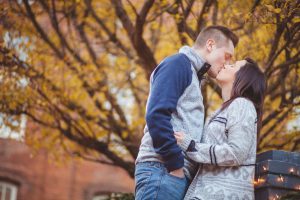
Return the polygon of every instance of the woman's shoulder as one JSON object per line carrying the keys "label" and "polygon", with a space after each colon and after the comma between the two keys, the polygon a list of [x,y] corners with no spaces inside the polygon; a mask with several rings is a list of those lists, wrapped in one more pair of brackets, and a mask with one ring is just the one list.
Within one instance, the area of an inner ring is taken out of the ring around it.
{"label": "woman's shoulder", "polygon": [[256,110],[254,105],[252,101],[246,98],[242,97],[237,97],[239,98],[235,98],[228,107],[227,112],[230,113],[238,115],[242,115],[248,113],[248,114],[256,116]]}
{"label": "woman's shoulder", "polygon": [[238,107],[245,108],[243,107],[251,108],[255,110],[255,107],[252,101],[246,98],[242,97],[238,97],[234,99],[228,107],[230,108],[231,107],[236,107],[234,108]]}

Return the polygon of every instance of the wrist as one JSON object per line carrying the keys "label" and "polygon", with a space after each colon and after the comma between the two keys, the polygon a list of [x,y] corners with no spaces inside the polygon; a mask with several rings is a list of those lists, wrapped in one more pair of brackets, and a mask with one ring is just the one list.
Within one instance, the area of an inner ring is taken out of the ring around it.
{"label": "wrist", "polygon": [[188,148],[192,140],[192,139],[189,135],[185,134],[184,139],[178,144],[182,149],[183,151],[187,151]]}

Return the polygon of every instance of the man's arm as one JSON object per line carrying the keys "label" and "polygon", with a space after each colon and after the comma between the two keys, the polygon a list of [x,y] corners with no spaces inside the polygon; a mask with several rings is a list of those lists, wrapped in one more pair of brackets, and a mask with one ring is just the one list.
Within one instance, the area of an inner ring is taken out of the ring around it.
{"label": "man's arm", "polygon": [[181,55],[175,55],[164,60],[158,67],[154,73],[153,78],[150,96],[148,101],[146,115],[146,121],[153,144],[156,153],[160,154],[164,160],[165,166],[170,172],[181,168],[184,166],[184,159],[181,148],[177,145],[173,128],[170,122],[172,113],[176,112],[177,102],[185,90],[190,85],[192,78],[192,73],[189,60]]}

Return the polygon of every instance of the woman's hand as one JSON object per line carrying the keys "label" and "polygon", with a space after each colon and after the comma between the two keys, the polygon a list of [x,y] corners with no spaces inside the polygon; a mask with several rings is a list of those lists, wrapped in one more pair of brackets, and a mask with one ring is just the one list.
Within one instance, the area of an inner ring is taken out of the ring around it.
{"label": "woman's hand", "polygon": [[177,144],[179,144],[183,142],[185,135],[185,133],[181,132],[175,132],[174,135],[177,141]]}

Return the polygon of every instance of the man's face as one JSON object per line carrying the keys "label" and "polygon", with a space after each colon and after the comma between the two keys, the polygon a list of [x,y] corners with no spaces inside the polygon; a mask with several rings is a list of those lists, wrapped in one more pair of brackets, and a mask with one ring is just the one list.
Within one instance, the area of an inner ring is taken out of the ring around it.
{"label": "man's face", "polygon": [[212,39],[211,43],[207,42],[207,46],[206,47],[209,53],[208,53],[207,57],[207,61],[211,66],[210,70],[208,71],[208,75],[212,78],[216,78],[216,77],[221,70],[224,66],[226,64],[230,64],[233,56],[234,54],[234,46],[232,42],[232,41],[225,42],[224,44],[217,46],[215,42]]}

